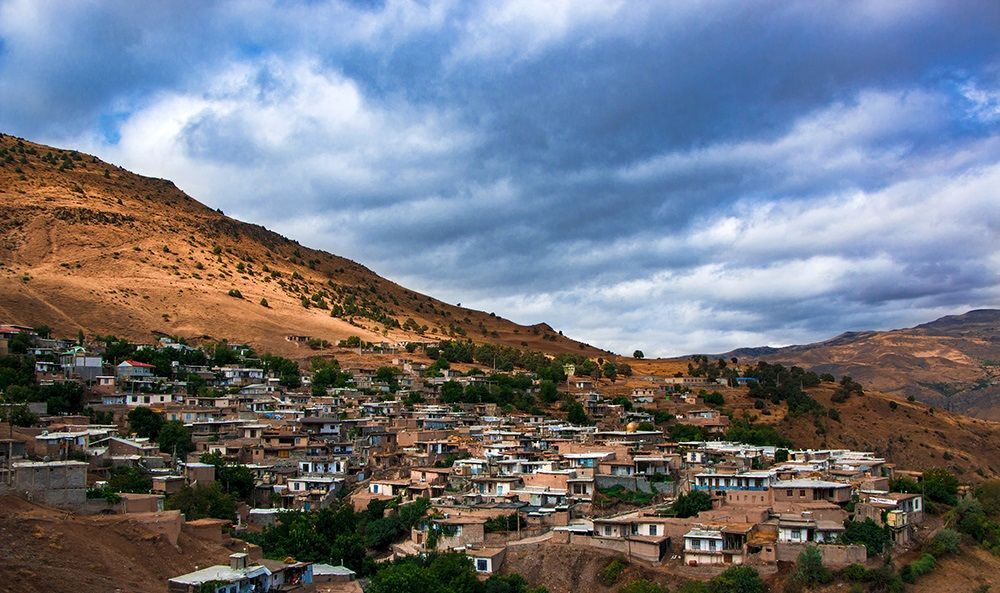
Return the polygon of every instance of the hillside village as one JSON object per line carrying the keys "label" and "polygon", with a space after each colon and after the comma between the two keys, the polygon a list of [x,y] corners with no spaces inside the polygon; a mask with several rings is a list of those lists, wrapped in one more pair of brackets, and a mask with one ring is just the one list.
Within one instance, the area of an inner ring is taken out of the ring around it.
{"label": "hillside village", "polygon": [[[0,325],[0,376],[6,429],[0,440],[1,494],[82,514],[148,516],[150,523],[230,543],[230,562],[173,576],[163,586],[179,593],[315,590],[360,591],[379,563],[426,554],[463,554],[482,578],[510,574],[524,550],[590,550],[606,558],[599,579],[610,588],[627,566],[640,566],[670,583],[702,583],[737,575],[773,578],[778,564],[814,560],[827,571],[853,571],[859,583],[913,579],[931,569],[903,564],[898,575],[877,573],[887,556],[905,557],[941,538],[939,512],[974,497],[976,485],[963,485],[945,469],[913,471],[867,450],[802,448],[751,414],[801,414],[823,409],[801,387],[829,382],[840,399],[864,397],[864,387],[851,380],[769,365],[695,357],[685,370],[671,375],[639,375],[627,364],[567,355],[555,357],[454,341],[370,343],[351,337],[336,346],[344,364],[327,355],[308,358],[308,369],[289,359],[256,353],[250,345],[220,342],[193,345],[167,335],[142,345],[106,336],[55,339],[51,328]],[[996,522],[971,538],[997,547]],[[739,415],[726,401],[738,397],[754,402]],[[285,339],[308,350],[309,336],[289,335]],[[321,545],[306,540],[305,531],[331,538]]]}

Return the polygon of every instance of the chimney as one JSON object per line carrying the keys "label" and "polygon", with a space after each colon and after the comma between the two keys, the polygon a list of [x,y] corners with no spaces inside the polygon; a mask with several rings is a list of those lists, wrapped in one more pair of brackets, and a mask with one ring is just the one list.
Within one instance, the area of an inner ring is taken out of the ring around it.
{"label": "chimney", "polygon": [[248,555],[245,553],[234,553],[229,556],[230,560],[230,566],[233,571],[243,570],[247,568],[247,559]]}

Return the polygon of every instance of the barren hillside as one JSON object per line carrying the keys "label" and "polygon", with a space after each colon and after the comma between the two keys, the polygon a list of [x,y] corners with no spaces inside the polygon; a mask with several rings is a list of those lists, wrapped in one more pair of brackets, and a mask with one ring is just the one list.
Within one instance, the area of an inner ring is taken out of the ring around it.
{"label": "barren hillside", "polygon": [[466,338],[551,352],[573,352],[596,356],[603,352],[567,339],[545,324],[522,326],[487,313],[457,307],[414,292],[381,277],[356,262],[308,248],[264,228],[234,220],[197,202],[166,180],[143,177],[75,151],[58,149],[1,135],[0,148],[0,321],[49,325],[71,335],[81,328],[89,334],[110,334],[148,340],[151,331],[190,338],[207,337],[244,341],[271,352],[300,357],[308,354],[285,339],[289,335],[309,336],[334,343],[353,334],[367,340]]}
{"label": "barren hillside", "polygon": [[912,328],[878,332],[849,332],[820,343],[782,348],[746,348],[727,353],[725,357],[735,356],[743,360],[758,359],[790,365],[798,365],[821,373],[828,372],[837,376],[850,375],[871,389],[913,397],[936,406],[979,417],[1000,420],[1000,310],[975,310],[962,315],[950,316]]}
{"label": "barren hillside", "polygon": [[81,516],[30,503],[12,496],[2,496],[0,500],[0,557],[0,591],[23,593],[113,593],[117,591],[132,593],[159,593],[167,590],[166,579],[212,564],[226,564],[230,551],[218,543],[207,542],[181,533],[174,547],[166,537],[125,516]]}

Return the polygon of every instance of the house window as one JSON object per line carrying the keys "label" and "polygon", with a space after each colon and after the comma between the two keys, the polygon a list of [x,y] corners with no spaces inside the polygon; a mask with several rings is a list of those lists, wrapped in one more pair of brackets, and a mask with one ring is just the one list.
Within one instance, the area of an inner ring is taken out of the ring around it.
{"label": "house window", "polygon": [[791,538],[794,540],[800,540],[801,538],[801,530],[797,529],[793,529],[795,530],[791,530]]}
{"label": "house window", "polygon": [[805,497],[806,493],[806,490],[802,489],[800,489],[799,492],[799,496],[801,497]]}
{"label": "house window", "polygon": [[691,548],[695,550],[700,550],[701,548],[701,540],[699,539],[692,539],[691,542]]}
{"label": "house window", "polygon": [[488,561],[485,559],[476,559],[476,570],[479,572],[488,572],[489,568],[488,567]]}
{"label": "house window", "polygon": [[713,539],[714,540],[709,540],[709,550],[714,552],[717,548],[717,541]]}
{"label": "house window", "polygon": [[791,489],[786,489],[785,492],[786,496],[789,497],[793,496],[793,490]]}
{"label": "house window", "polygon": [[652,537],[657,535],[657,525],[650,525],[649,528],[649,533]]}
{"label": "house window", "polygon": [[612,532],[612,529],[610,525],[606,525],[604,528],[604,533],[606,536],[610,536]]}

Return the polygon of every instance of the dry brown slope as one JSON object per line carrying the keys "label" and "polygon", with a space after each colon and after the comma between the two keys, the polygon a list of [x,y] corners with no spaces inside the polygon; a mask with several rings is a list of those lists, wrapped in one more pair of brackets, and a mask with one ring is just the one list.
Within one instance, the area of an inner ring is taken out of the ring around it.
{"label": "dry brown slope", "polygon": [[212,564],[226,564],[229,551],[220,544],[203,541],[181,533],[176,548],[164,537],[123,516],[109,517],[81,516],[26,502],[13,496],[0,496],[0,586],[0,592],[35,593],[125,592],[134,593],[161,593],[167,590],[166,579]]}
{"label": "dry brown slope", "polygon": [[[839,415],[839,421],[827,416],[817,419],[811,415],[792,417],[781,416],[776,425],[780,432],[801,447],[849,448],[876,452],[903,469],[926,469],[932,467],[945,467],[956,473],[963,482],[975,482],[1000,475],[1000,423],[933,409],[919,402],[910,402],[898,395],[869,391],[863,396],[854,396],[842,403],[832,403],[833,386],[824,386],[808,390],[809,394],[827,409],[835,409]],[[771,418],[761,415],[755,419],[767,423]]]}
{"label": "dry brown slope", "polygon": [[[152,331],[187,337],[208,336],[249,342],[265,350],[295,356],[304,353],[283,338],[288,335],[308,335],[333,342],[356,334],[369,341],[422,337],[413,331],[389,327],[371,318],[385,315],[403,324],[411,317],[418,326],[427,326],[424,339],[459,337],[554,352],[573,352],[596,356],[602,351],[563,337],[546,325],[522,326],[486,313],[449,305],[386,280],[358,263],[325,252],[309,249],[262,227],[234,220],[192,199],[168,181],[136,175],[87,155],[0,135],[0,320],[32,324],[44,323],[71,335],[79,328],[91,334],[111,334],[146,340]],[[349,319],[331,317],[329,310],[302,307],[301,297],[323,294],[326,305],[356,303],[373,314]],[[238,290],[242,298],[228,296],[229,290]]]}
{"label": "dry brown slope", "polygon": [[1000,365],[995,364],[1000,360],[1000,310],[973,310],[962,315],[949,316],[912,328],[885,331],[850,332],[822,342],[782,348],[752,348],[740,349],[723,355],[800,366],[820,372],[828,372],[838,376],[851,375],[869,388],[884,392],[910,395],[933,405],[984,418],[1000,420]]}

